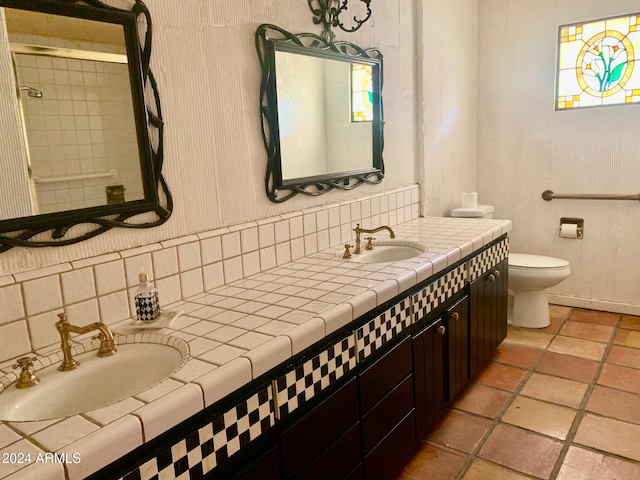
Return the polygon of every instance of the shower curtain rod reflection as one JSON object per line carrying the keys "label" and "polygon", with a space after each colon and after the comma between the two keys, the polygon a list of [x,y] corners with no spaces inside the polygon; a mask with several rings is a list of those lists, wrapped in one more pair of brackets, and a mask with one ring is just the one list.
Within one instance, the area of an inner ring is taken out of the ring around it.
{"label": "shower curtain rod reflection", "polygon": [[94,173],[73,175],[50,177],[44,177],[34,176],[33,179],[36,184],[54,183],[58,182],[79,180],[100,178],[104,178],[113,177],[117,175],[117,170],[112,169],[106,172],[98,172]]}
{"label": "shower curtain rod reflection", "polygon": [[633,195],[615,194],[556,194],[551,190],[545,190],[542,194],[542,198],[547,201],[550,201],[554,199],[569,199],[602,200],[631,200],[640,201],[640,194]]}

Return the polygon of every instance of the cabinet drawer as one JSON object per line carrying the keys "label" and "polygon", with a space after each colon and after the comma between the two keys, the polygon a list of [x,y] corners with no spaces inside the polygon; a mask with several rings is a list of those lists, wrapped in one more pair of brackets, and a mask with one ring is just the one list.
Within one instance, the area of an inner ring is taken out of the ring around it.
{"label": "cabinet drawer", "polygon": [[414,407],[413,394],[413,376],[410,375],[396,387],[367,413],[363,417],[362,423],[363,437],[363,445],[365,454],[371,451]]}
{"label": "cabinet drawer", "polygon": [[343,479],[348,477],[360,462],[360,425],[356,424],[344,434],[332,445],[319,456],[301,472],[293,478],[297,480],[312,480]]}
{"label": "cabinet drawer", "polygon": [[349,476],[344,479],[347,480],[363,480],[364,478],[363,473],[363,469],[361,464],[359,464],[350,474]]}
{"label": "cabinet drawer", "polygon": [[366,412],[407,375],[412,371],[412,356],[410,338],[406,338],[369,367],[359,377],[360,385],[361,407],[363,414]]}
{"label": "cabinet drawer", "polygon": [[368,480],[388,480],[393,478],[414,452],[416,443],[415,438],[415,415],[413,411],[403,419],[403,420],[370,454],[365,457],[365,478]]}
{"label": "cabinet drawer", "polygon": [[276,480],[281,478],[279,468],[279,464],[278,451],[277,447],[274,447],[258,459],[254,464],[247,468],[241,473],[233,477],[233,480]]}
{"label": "cabinet drawer", "polygon": [[330,396],[291,426],[281,433],[281,449],[285,476],[289,478],[298,472],[343,434],[348,429],[356,423],[359,415],[358,408],[356,383],[354,378]]}

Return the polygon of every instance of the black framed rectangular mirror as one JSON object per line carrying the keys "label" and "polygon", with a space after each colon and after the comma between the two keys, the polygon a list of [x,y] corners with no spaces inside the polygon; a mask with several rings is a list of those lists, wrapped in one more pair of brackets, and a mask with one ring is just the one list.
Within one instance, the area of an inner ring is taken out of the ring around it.
{"label": "black framed rectangular mirror", "polygon": [[172,199],[162,174],[163,150],[163,124],[156,82],[149,68],[151,49],[151,18],[143,1],[123,2],[123,9],[95,0],[1,0],[0,71],[2,126],[6,136],[1,141],[0,163],[3,173],[0,183],[0,252],[16,246],[34,247],[67,245],[93,237],[114,227],[149,228],[165,222],[172,212]]}
{"label": "black framed rectangular mirror", "polygon": [[265,187],[267,195],[271,201],[279,203],[297,194],[319,195],[335,188],[348,190],[365,183],[380,183],[384,176],[383,148],[382,67],[382,54],[375,48],[365,50],[349,42],[332,42],[311,33],[293,34],[273,25],[263,24],[256,30],[256,46],[262,69],[262,79],[260,90],[263,138],[268,157]]}

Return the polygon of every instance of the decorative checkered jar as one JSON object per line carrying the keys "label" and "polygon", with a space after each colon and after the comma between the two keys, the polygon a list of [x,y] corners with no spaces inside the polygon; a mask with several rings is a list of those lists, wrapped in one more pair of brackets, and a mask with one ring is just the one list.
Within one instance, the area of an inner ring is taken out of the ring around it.
{"label": "decorative checkered jar", "polygon": [[146,273],[141,273],[139,277],[140,285],[136,292],[134,299],[136,310],[137,320],[142,321],[152,321],[157,319],[160,315],[160,309],[158,291],[152,286],[150,284]]}

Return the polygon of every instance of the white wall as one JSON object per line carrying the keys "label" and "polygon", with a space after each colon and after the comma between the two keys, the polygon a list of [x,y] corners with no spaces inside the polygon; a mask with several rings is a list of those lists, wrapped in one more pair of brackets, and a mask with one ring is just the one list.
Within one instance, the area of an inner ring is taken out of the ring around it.
{"label": "white wall", "polygon": [[[477,2],[473,0],[431,0],[427,2],[418,2],[422,11],[419,13],[422,42],[417,48],[421,64],[422,99],[416,98],[423,108],[422,129],[424,164],[420,177],[423,188],[423,210],[425,215],[448,215],[452,208],[460,207],[460,193],[475,190],[476,182],[476,140],[477,128],[476,101],[478,49],[477,44]],[[482,195],[478,198],[481,203],[488,203]]]}
{"label": "white wall", "polygon": [[[640,163],[637,151],[638,126],[640,122],[640,106],[627,106],[555,112],[554,105],[557,29],[559,25],[638,11],[638,3],[631,0],[569,0],[561,2],[554,0],[485,0],[479,3],[478,164],[478,189],[482,202],[496,205],[496,217],[513,219],[514,228],[511,234],[511,250],[561,257],[570,261],[573,276],[552,290],[568,304],[636,313],[640,312],[640,270],[638,266],[640,227],[640,204],[633,202],[558,200],[547,202],[541,199],[541,193],[548,188],[560,193],[621,193],[634,194],[640,192]],[[585,236],[583,240],[559,239],[558,232],[560,217],[579,217],[585,219]]]}
{"label": "white wall", "polygon": [[[16,93],[16,86],[7,34],[5,29],[0,29],[0,161],[2,165],[2,172],[0,176],[0,220],[31,215],[33,209],[27,167],[28,160],[26,148],[22,140],[23,136]],[[0,23],[5,24],[4,14],[0,10]]]}
{"label": "white wall", "polygon": [[0,276],[151,243],[176,237],[375,193],[416,183],[416,141],[414,93],[415,73],[413,0],[389,0],[375,4],[372,20],[355,34],[338,33],[338,39],[346,39],[364,47],[378,46],[385,55],[385,145],[386,179],[379,185],[366,185],[348,192],[333,192],[317,198],[298,196],[282,204],[274,204],[267,199],[264,188],[266,157],[260,129],[259,98],[260,68],[254,44],[254,33],[260,23],[274,23],[292,32],[321,31],[313,23],[307,2],[296,0],[255,0],[230,4],[208,0],[191,0],[185,1],[147,0],[153,21],[153,41],[152,68],[158,82],[165,122],[165,174],[175,201],[174,216],[162,227],[145,230],[114,230],[74,246],[38,249],[15,248],[0,255]]}

